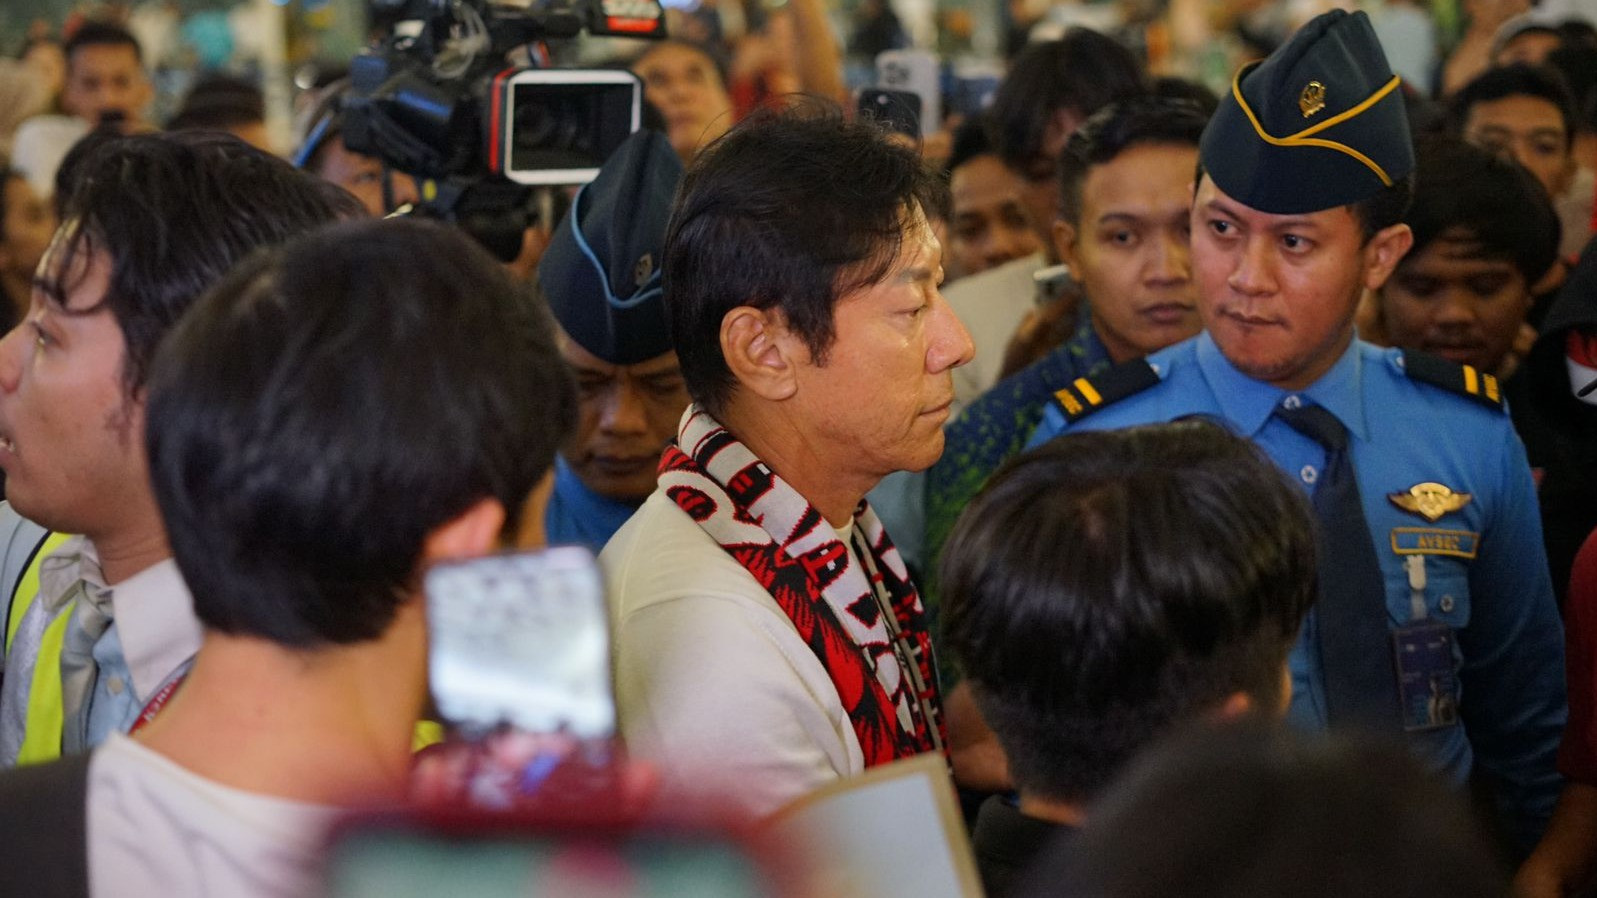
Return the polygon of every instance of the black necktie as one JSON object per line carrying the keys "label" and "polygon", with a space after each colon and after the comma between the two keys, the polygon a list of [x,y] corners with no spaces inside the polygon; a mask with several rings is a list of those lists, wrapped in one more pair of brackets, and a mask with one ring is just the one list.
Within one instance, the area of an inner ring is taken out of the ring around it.
{"label": "black necktie", "polygon": [[1384,583],[1363,509],[1349,451],[1347,430],[1336,417],[1320,406],[1279,407],[1275,414],[1287,424],[1324,447],[1326,456],[1312,495],[1312,505],[1319,523],[1320,568],[1319,573],[1320,595],[1316,608],[1319,642],[1329,720],[1334,726],[1354,725],[1389,731],[1399,723],[1399,698],[1387,619]]}

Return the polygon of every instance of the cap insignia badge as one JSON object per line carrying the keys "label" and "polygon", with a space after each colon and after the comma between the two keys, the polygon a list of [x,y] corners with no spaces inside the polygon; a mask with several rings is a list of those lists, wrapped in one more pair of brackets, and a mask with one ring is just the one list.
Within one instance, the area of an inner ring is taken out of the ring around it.
{"label": "cap insignia badge", "polygon": [[1432,482],[1424,482],[1411,487],[1408,491],[1388,494],[1388,498],[1396,507],[1423,518],[1429,522],[1434,522],[1446,514],[1457,511],[1470,502],[1473,497],[1468,493],[1456,492],[1443,484]]}
{"label": "cap insignia badge", "polygon": [[1320,82],[1311,80],[1303,89],[1299,98],[1299,106],[1304,118],[1311,117],[1325,108],[1326,87]]}

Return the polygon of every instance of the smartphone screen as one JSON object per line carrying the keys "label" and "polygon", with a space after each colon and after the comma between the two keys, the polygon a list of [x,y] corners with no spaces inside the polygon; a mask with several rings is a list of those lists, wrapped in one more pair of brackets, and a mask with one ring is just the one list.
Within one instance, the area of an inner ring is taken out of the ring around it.
{"label": "smartphone screen", "polygon": [[430,636],[430,680],[436,707],[449,725],[468,738],[508,729],[526,733],[563,735],[579,741],[611,739],[615,734],[616,712],[610,675],[608,621],[600,574],[592,553],[581,547],[556,547],[534,552],[505,554],[437,565],[427,572],[424,583]]}
{"label": "smartphone screen", "polygon": [[880,122],[890,130],[916,139],[920,139],[921,97],[912,92],[879,88],[864,88],[858,93],[857,112],[860,119]]}

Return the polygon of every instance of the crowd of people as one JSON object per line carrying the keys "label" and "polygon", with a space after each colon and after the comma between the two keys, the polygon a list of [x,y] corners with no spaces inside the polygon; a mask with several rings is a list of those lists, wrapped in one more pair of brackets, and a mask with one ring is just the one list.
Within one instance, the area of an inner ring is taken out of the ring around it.
{"label": "crowd of people", "polygon": [[[471,806],[453,767],[505,763],[436,731],[423,577],[433,564],[556,545],[587,546],[604,575],[617,746],[610,779],[521,775],[528,822],[565,788],[642,826],[692,807],[755,830],[820,792],[901,760],[938,756],[966,811],[969,850],[987,896],[1309,895],[1564,896],[1597,890],[1597,29],[1579,18],[1475,10],[1456,49],[1414,84],[1390,17],[1331,9],[1285,31],[1216,92],[1160,71],[1147,43],[1081,27],[1019,48],[987,109],[917,140],[842,113],[843,53],[815,0],[791,0],[781,31],[802,51],[760,77],[731,73],[714,47],[673,37],[618,62],[636,74],[651,113],[587,183],[546,199],[543,214],[495,253],[426,211],[437,184],[345,144],[353,87],[338,78],[306,94],[298,146],[274,156],[259,88],[235,77],[202,78],[164,127],[145,118],[151,91],[139,40],[114,22],[83,22],[62,43],[59,87],[15,99],[0,177],[0,597],[4,597],[0,729],[0,892],[39,895],[311,895],[327,889],[327,841],[353,809]],[[42,85],[52,57],[31,46],[24,65]]]}

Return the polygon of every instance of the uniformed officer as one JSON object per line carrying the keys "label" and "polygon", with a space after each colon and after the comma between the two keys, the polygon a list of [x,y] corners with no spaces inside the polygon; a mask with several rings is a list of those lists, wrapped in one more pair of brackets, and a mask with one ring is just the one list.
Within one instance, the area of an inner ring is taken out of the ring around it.
{"label": "uniformed officer", "polygon": [[654,490],[659,460],[690,400],[672,344],[662,297],[660,262],[672,201],[684,168],[666,138],[656,131],[634,133],[606,162],[595,179],[580,191],[550,241],[539,268],[539,284],[559,325],[560,352],[577,376],[580,410],[577,428],[558,456],[553,491],[543,520],[550,543],[578,543],[598,552]]}
{"label": "uniformed officer", "polygon": [[1073,427],[1114,428],[1193,415],[1213,416],[1252,439],[1311,495],[1321,524],[1321,598],[1289,660],[1294,689],[1289,719],[1308,727],[1358,725],[1408,736],[1417,752],[1460,781],[1475,771],[1488,775],[1518,840],[1528,848],[1544,825],[1560,786],[1553,759],[1566,714],[1561,623],[1552,597],[1531,475],[1492,376],[1429,356],[1377,348],[1355,339],[1353,318],[1362,290],[1379,288],[1412,243],[1402,216],[1412,191],[1413,153],[1399,88],[1365,15],[1337,10],[1317,17],[1265,61],[1242,68],[1203,136],[1192,217],[1192,258],[1206,331],[1198,337],[1061,390],[1032,440],[1035,444]]}

